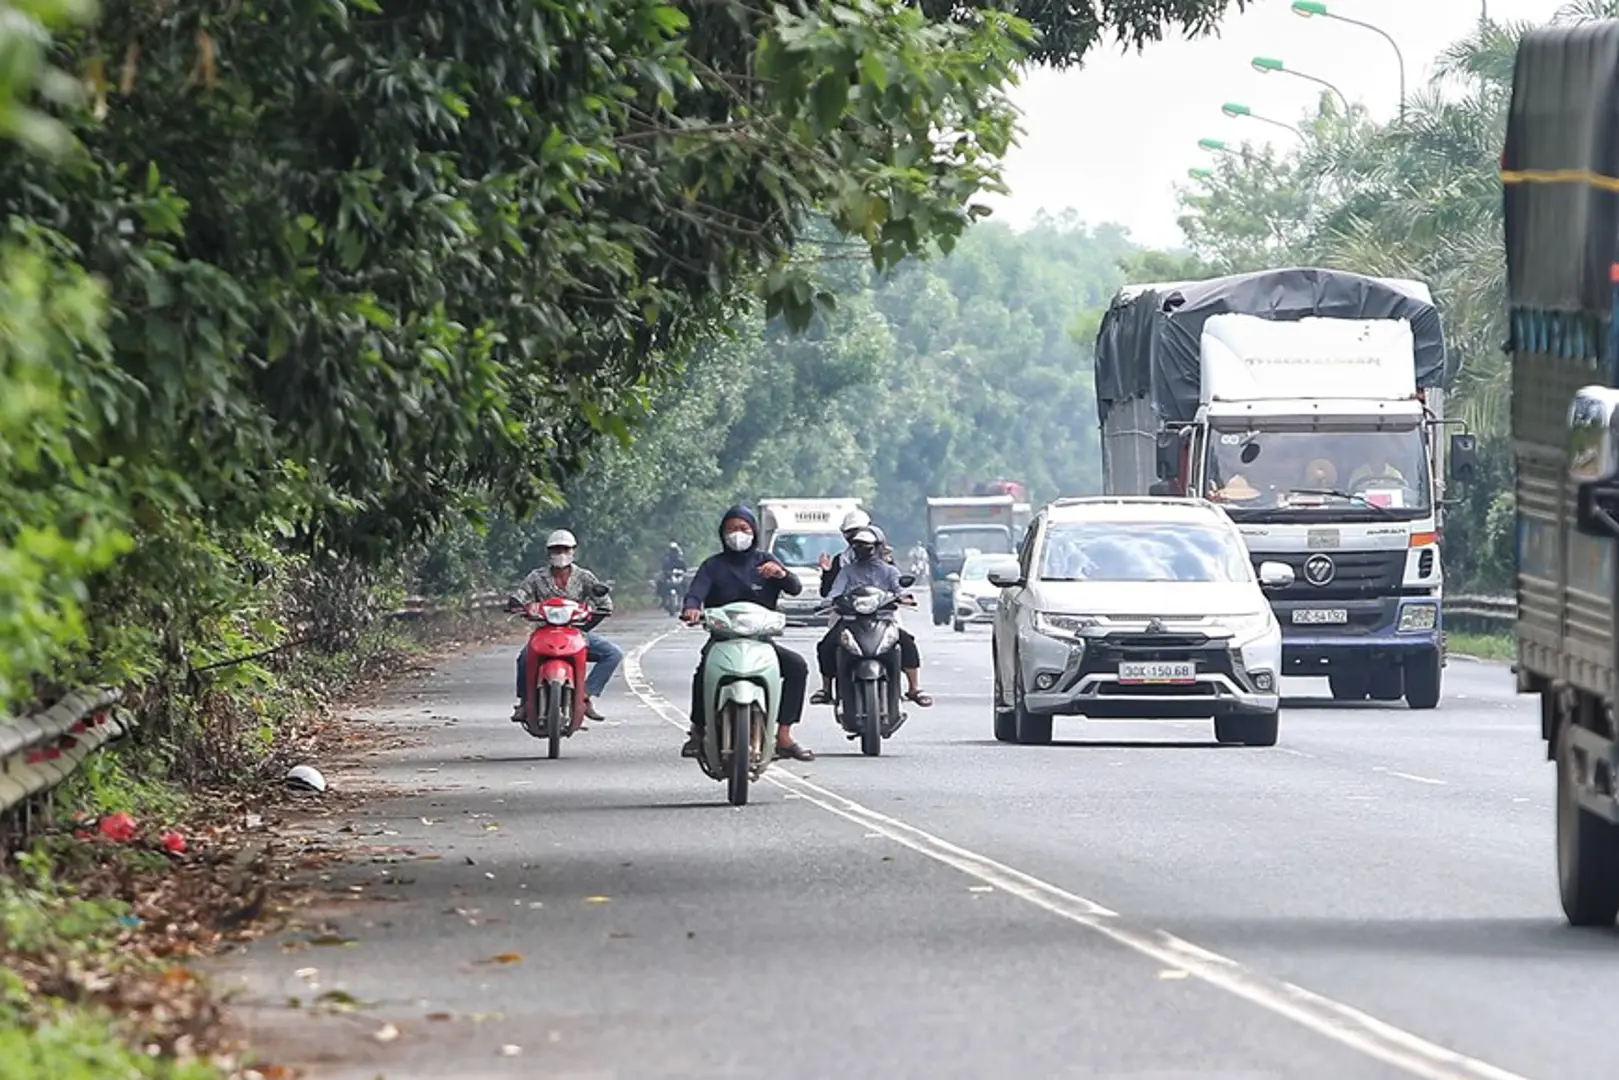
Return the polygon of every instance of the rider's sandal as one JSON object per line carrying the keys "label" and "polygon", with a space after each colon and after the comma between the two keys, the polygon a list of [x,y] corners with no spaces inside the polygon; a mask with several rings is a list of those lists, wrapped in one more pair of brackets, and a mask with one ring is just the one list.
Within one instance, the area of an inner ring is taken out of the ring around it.
{"label": "rider's sandal", "polygon": [[775,753],[776,759],[788,759],[806,762],[814,760],[814,753],[807,748],[796,742],[786,746],[777,745]]}
{"label": "rider's sandal", "polygon": [[812,695],[810,699],[810,704],[817,705],[831,704],[831,696],[829,692],[824,690],[817,690]]}
{"label": "rider's sandal", "polygon": [[905,699],[925,708],[933,705],[933,697],[922,690],[909,692],[904,695]]}

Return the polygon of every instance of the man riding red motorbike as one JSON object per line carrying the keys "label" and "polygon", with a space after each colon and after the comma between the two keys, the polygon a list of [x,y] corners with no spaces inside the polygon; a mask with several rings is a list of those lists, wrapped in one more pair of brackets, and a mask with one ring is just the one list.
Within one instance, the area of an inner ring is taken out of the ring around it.
{"label": "man riding red motorbike", "polygon": [[[532,571],[523,581],[511,598],[512,602],[525,607],[555,598],[568,599],[595,611],[584,627],[587,646],[586,659],[592,666],[586,679],[585,716],[594,720],[604,719],[593,704],[604,690],[622,661],[623,651],[613,642],[594,632],[594,626],[613,613],[612,601],[597,576],[587,569],[573,564],[577,541],[569,530],[555,530],[547,539],[549,565]],[[522,723],[525,714],[528,648],[526,644],[517,657],[517,703],[511,719]]]}

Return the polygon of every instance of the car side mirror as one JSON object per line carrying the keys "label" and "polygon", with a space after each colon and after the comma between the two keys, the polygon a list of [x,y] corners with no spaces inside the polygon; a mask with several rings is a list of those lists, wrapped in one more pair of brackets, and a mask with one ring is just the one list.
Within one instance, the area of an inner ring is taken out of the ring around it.
{"label": "car side mirror", "polygon": [[1450,436],[1448,459],[1448,472],[1450,479],[1460,484],[1470,483],[1476,478],[1478,467],[1477,437],[1469,433],[1458,433]]}
{"label": "car side mirror", "polygon": [[599,582],[593,586],[591,591],[593,596],[600,598],[609,595],[612,590],[611,585]]}
{"label": "car side mirror", "polygon": [[1181,431],[1163,431],[1158,434],[1156,441],[1156,473],[1160,480],[1178,480],[1181,467],[1182,449],[1185,437]]}
{"label": "car side mirror", "polygon": [[949,573],[946,578],[947,582],[955,583],[959,582],[961,578],[959,573]]}
{"label": "car side mirror", "polygon": [[1577,392],[1571,405],[1568,418],[1567,463],[1569,477],[1576,483],[1576,529],[1582,534],[1605,538],[1619,538],[1619,433],[1619,390],[1601,386],[1587,386]]}
{"label": "car side mirror", "polygon": [[1285,563],[1273,561],[1267,561],[1260,564],[1258,576],[1260,585],[1264,588],[1285,588],[1291,586],[1295,581],[1295,574],[1291,566]]}
{"label": "car side mirror", "polygon": [[902,588],[909,588],[914,584],[916,579],[914,575],[908,574],[902,574],[899,579],[900,584]]}
{"label": "car side mirror", "polygon": [[1024,584],[1023,580],[1018,574],[1001,571],[991,571],[988,575],[988,580],[998,588],[1009,588],[1018,587]]}

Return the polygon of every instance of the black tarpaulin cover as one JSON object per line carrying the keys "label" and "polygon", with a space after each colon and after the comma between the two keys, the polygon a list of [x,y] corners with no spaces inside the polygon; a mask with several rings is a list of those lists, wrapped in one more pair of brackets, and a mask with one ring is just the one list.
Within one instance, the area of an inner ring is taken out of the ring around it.
{"label": "black tarpaulin cover", "polygon": [[1619,21],[1603,20],[1531,30],[1522,38],[1517,51],[1502,170],[1509,301],[1513,307],[1549,311],[1606,313],[1612,308],[1610,270],[1615,260],[1616,208],[1615,178],[1619,171]]}
{"label": "black tarpaulin cover", "polygon": [[1445,347],[1441,319],[1434,305],[1385,281],[1348,272],[1313,268],[1290,268],[1230,276],[1198,282],[1136,286],[1120,292],[1102,319],[1095,348],[1095,379],[1099,418],[1104,426],[1111,404],[1150,394],[1162,421],[1193,420],[1200,397],[1200,338],[1205,321],[1215,314],[1244,314],[1289,322],[1308,317],[1408,319],[1415,343],[1416,384],[1420,389],[1444,385],[1447,380]]}

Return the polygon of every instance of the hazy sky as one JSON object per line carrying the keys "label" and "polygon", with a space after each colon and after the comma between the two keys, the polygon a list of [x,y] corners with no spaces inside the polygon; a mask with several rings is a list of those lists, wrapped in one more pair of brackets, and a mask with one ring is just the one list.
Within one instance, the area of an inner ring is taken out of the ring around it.
{"label": "hazy sky", "polygon": [[[1399,68],[1390,43],[1371,31],[1327,19],[1301,17],[1291,12],[1291,0],[1253,0],[1244,14],[1227,17],[1218,35],[1190,41],[1176,35],[1139,53],[1121,54],[1115,44],[1091,53],[1083,69],[1066,72],[1031,71],[1014,94],[1025,133],[1006,163],[1012,197],[990,199],[996,218],[1020,227],[1040,208],[1055,212],[1072,207],[1091,224],[1111,221],[1126,225],[1137,242],[1162,248],[1184,242],[1176,220],[1175,188],[1188,181],[1187,169],[1207,164],[1209,154],[1196,145],[1200,137],[1285,144],[1295,137],[1256,120],[1227,118],[1221,111],[1223,101],[1245,103],[1255,112],[1293,123],[1313,106],[1322,88],[1292,75],[1256,72],[1250,65],[1255,55],[1282,59],[1288,67],[1326,79],[1382,119],[1394,116],[1399,102]],[[1378,26],[1394,38],[1404,55],[1408,92],[1427,83],[1432,59],[1452,41],[1467,34],[1480,16],[1481,0],[1328,0],[1330,12]],[[1546,21],[1565,0],[1483,0],[1492,19]]]}

